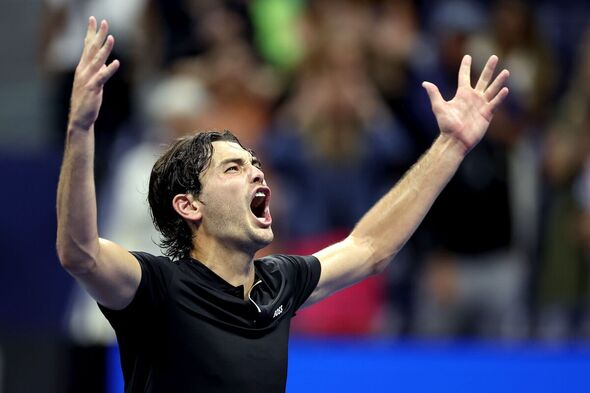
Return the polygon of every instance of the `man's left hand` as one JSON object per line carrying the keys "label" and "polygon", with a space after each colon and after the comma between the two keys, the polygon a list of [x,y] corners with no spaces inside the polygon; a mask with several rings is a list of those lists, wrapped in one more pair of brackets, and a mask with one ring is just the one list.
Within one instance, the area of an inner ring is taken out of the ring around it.
{"label": "man's left hand", "polygon": [[470,55],[465,55],[462,60],[458,78],[458,87],[455,95],[449,102],[443,99],[436,85],[429,82],[423,82],[422,86],[426,89],[442,136],[447,136],[461,142],[465,154],[471,150],[483,137],[492,119],[494,112],[506,97],[509,91],[504,85],[509,75],[509,71],[505,69],[500,72],[492,82],[492,77],[498,61],[497,56],[493,55],[488,60],[475,87],[471,86],[470,76],[472,59]]}

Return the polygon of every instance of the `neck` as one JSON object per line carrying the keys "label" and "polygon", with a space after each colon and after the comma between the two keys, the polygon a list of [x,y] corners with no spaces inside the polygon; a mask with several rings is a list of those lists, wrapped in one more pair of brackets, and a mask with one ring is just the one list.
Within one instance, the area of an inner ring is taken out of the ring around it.
{"label": "neck", "polygon": [[191,253],[191,257],[198,260],[227,282],[233,286],[238,286],[243,285],[244,289],[244,297],[246,298],[249,290],[252,286],[254,282],[255,273],[253,261],[254,254],[235,249],[230,248],[214,241],[203,242],[197,237],[194,242],[193,250]]}

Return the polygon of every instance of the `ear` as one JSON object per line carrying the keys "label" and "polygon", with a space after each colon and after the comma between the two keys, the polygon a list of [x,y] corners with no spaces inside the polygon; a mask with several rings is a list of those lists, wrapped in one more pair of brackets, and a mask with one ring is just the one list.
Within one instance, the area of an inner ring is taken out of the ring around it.
{"label": "ear", "polygon": [[202,218],[202,210],[200,202],[190,194],[177,194],[173,199],[172,203],[175,210],[182,218],[190,222],[194,223],[198,223]]}

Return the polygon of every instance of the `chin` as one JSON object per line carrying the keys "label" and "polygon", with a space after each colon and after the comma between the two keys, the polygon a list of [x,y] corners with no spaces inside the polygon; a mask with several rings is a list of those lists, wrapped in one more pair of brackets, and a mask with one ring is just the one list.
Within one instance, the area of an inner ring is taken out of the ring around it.
{"label": "chin", "polygon": [[254,234],[253,239],[258,248],[259,249],[263,248],[267,246],[272,242],[274,238],[274,234],[271,228],[269,227],[262,232],[262,231],[258,231]]}
{"label": "chin", "polygon": [[274,234],[270,228],[269,227],[268,233],[263,236],[260,242],[264,244],[264,247],[270,244],[271,244],[274,239]]}

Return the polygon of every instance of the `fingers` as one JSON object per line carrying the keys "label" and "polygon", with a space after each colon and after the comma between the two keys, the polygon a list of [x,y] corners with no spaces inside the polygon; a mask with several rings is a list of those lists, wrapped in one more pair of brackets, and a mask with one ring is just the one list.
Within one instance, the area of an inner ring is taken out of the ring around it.
{"label": "fingers", "polygon": [[486,104],[486,109],[490,111],[490,113],[494,113],[495,111],[504,100],[508,94],[509,93],[509,89],[507,87],[503,87],[493,99]]}
{"label": "fingers", "polygon": [[97,52],[103,47],[108,31],[108,24],[106,20],[102,20],[99,26],[97,32],[97,22],[94,17],[90,17],[89,19],[86,37],[84,43],[84,47],[81,60],[81,64],[85,64],[92,61]]}
{"label": "fingers", "polygon": [[80,63],[83,63],[87,55],[88,50],[91,44],[92,40],[96,33],[96,20],[94,16],[92,16],[89,18],[86,35],[84,41],[84,47],[83,49],[81,58]]}
{"label": "fingers", "polygon": [[84,49],[77,72],[83,80],[86,80],[92,86],[100,87],[109,80],[119,67],[119,62],[117,59],[106,66],[106,62],[113,49],[115,40],[111,34],[107,36],[108,30],[108,23],[103,19],[97,27],[97,20],[93,17],[89,17],[88,26],[84,45]]}
{"label": "fingers", "polygon": [[500,73],[488,88],[485,90],[484,95],[487,101],[490,101],[496,97],[500,90],[505,84],[510,74],[508,70],[504,69]]}
{"label": "fingers", "polygon": [[94,72],[99,69],[106,63],[108,57],[112,51],[114,44],[114,37],[111,35],[109,35],[106,40],[104,44],[96,54],[92,61],[91,68]]}
{"label": "fingers", "polygon": [[100,49],[104,44],[108,31],[108,24],[106,20],[102,20],[99,26],[98,31],[94,37],[89,48],[88,55],[89,59],[93,58]]}
{"label": "fingers", "polygon": [[458,87],[470,87],[471,85],[470,74],[472,59],[470,55],[465,55],[462,60],[459,70],[458,81]]}
{"label": "fingers", "polygon": [[96,20],[94,16],[91,16],[89,19],[88,24],[87,31],[85,39],[85,42],[89,40],[95,35],[96,31]]}
{"label": "fingers", "polygon": [[486,64],[476,85],[475,90],[481,93],[483,93],[487,87],[492,77],[497,64],[498,60],[497,56],[491,55]]}
{"label": "fingers", "polygon": [[429,82],[424,81],[422,84],[423,87],[426,91],[429,97],[433,110],[436,108],[440,107],[444,102],[444,100],[441,95],[437,86]]}
{"label": "fingers", "polygon": [[114,74],[118,69],[121,63],[117,60],[113,60],[108,66],[104,65],[102,67],[98,73],[97,76],[97,83],[100,85],[104,85]]}

